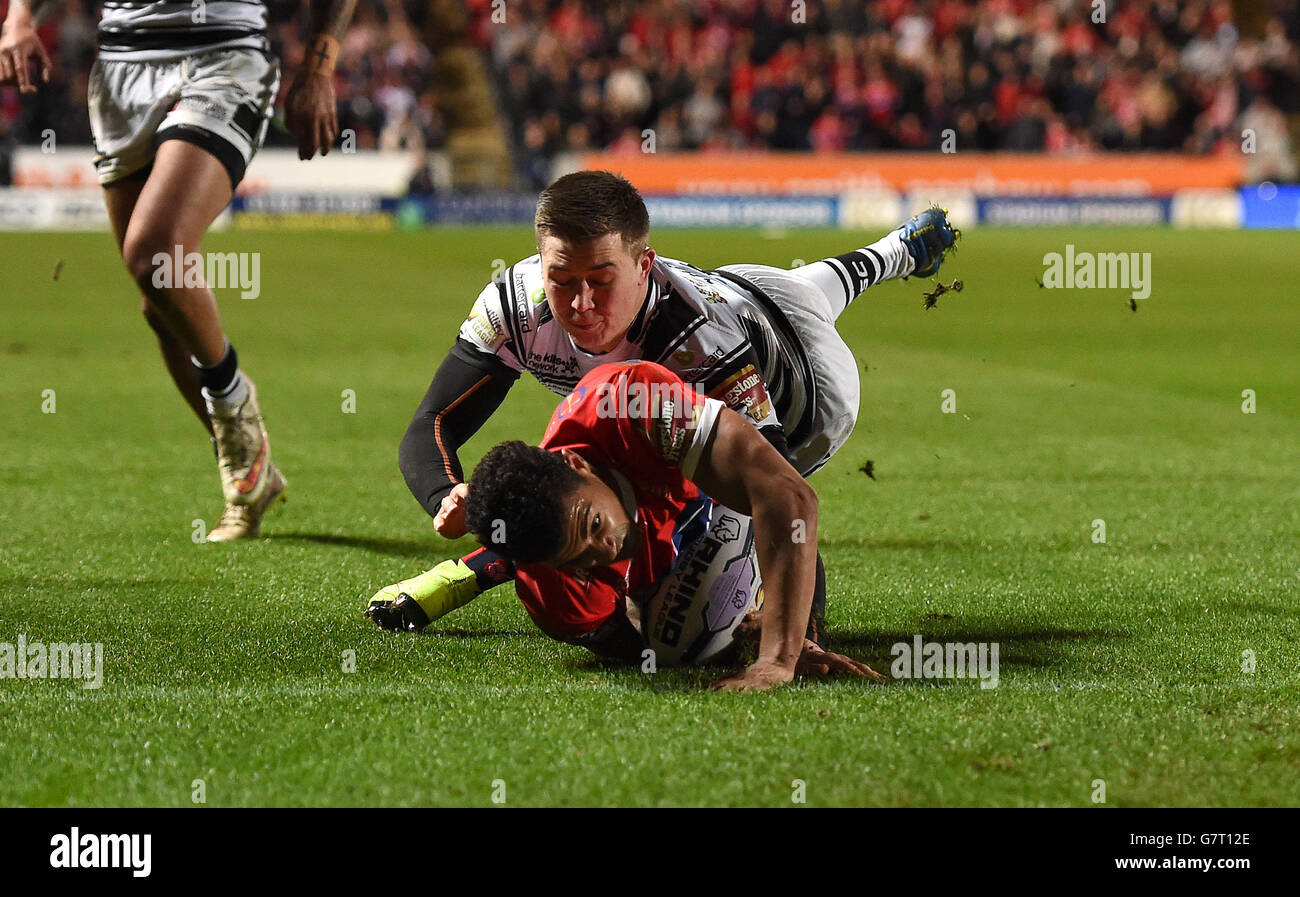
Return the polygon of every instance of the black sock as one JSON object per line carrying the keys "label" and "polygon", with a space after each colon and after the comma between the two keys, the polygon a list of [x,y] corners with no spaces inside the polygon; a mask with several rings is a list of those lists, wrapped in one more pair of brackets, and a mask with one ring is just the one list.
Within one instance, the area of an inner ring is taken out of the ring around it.
{"label": "black sock", "polygon": [[226,392],[232,384],[238,371],[238,362],[237,355],[232,345],[227,342],[227,351],[220,361],[212,365],[207,366],[194,362],[200,386],[212,394],[220,394]]}

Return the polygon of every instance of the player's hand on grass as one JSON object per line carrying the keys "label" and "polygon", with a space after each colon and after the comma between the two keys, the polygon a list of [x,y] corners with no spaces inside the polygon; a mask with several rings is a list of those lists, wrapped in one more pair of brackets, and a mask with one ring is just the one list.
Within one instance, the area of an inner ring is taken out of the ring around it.
{"label": "player's hand on grass", "polygon": [[738,675],[718,680],[710,684],[709,689],[728,691],[762,691],[791,681],[795,676],[806,677],[825,677],[839,675],[855,678],[865,678],[881,681],[884,677],[865,664],[843,655],[825,651],[810,640],[805,639],[802,652],[793,670],[774,661],[758,661]]}
{"label": "player's hand on grass", "polygon": [[39,60],[42,82],[48,82],[51,74],[52,63],[36,32],[30,16],[25,20],[14,21],[13,17],[6,21],[0,34],[0,86],[17,85],[21,93],[36,92],[36,84],[32,81],[30,68],[32,60]]}
{"label": "player's hand on grass", "polygon": [[842,675],[855,678],[868,678],[881,682],[884,677],[865,664],[843,655],[825,651],[812,641],[805,639],[802,653],[796,664],[795,674],[802,677],[823,677],[835,675]]}
{"label": "player's hand on grass", "polygon": [[452,491],[443,498],[438,514],[434,517],[434,526],[438,533],[448,539],[457,539],[466,535],[468,531],[465,515],[465,510],[469,489],[467,484],[461,483],[453,487]]}
{"label": "player's hand on grass", "polygon": [[787,666],[774,661],[760,660],[745,669],[742,673],[715,681],[709,685],[710,690],[725,691],[764,691],[792,681],[795,672]]}
{"label": "player's hand on grass", "polygon": [[337,106],[332,76],[320,73],[300,73],[294,80],[285,99],[285,125],[297,141],[299,159],[310,160],[318,150],[322,156],[327,155],[338,135]]}

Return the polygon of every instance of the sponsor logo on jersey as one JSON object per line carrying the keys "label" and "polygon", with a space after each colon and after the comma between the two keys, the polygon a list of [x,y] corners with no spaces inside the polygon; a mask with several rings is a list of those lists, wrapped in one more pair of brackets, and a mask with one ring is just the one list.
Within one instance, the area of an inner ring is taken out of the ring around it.
{"label": "sponsor logo on jersey", "polygon": [[[514,302],[516,309],[517,322],[520,332],[531,332],[532,328],[530,322],[532,312],[530,306],[536,303],[526,303],[522,301]],[[532,297],[526,288],[524,274],[515,266],[513,280],[514,291],[513,295],[519,297]]]}
{"label": "sponsor logo on jersey", "polygon": [[713,391],[713,396],[721,400],[728,407],[740,413],[746,414],[755,422],[761,422],[771,414],[771,402],[761,375],[752,365],[747,365]]}
{"label": "sponsor logo on jersey", "polygon": [[557,409],[555,416],[557,420],[565,419],[582,401],[585,397],[587,392],[587,386],[580,386],[564,398]]}
{"label": "sponsor logo on jersey", "polygon": [[691,423],[682,422],[676,419],[677,404],[671,399],[665,398],[660,403],[658,416],[655,420],[654,430],[661,456],[671,463],[678,463],[682,458],[691,426],[694,421],[694,415]]}
{"label": "sponsor logo on jersey", "polygon": [[[678,371],[683,380],[690,382],[706,379],[704,375],[719,361],[727,354],[727,349],[720,347],[709,352],[696,366]],[[676,354],[673,359],[676,361]]]}
{"label": "sponsor logo on jersey", "polygon": [[620,377],[615,383],[601,383],[597,395],[596,417],[600,419],[621,419],[646,422],[645,433],[660,456],[670,463],[679,463],[691,438],[691,432],[697,428],[704,409],[703,403],[696,401],[689,386],[679,382],[651,383]]}
{"label": "sponsor logo on jersey", "polygon": [[468,327],[472,335],[482,344],[493,350],[499,347],[504,340],[504,334],[496,317],[489,309],[482,309],[482,314],[479,307],[475,306],[466,321]]}
{"label": "sponsor logo on jersey", "polygon": [[526,367],[536,375],[571,375],[579,373],[579,364],[577,359],[573,357],[566,357],[552,353],[541,354],[529,352]]}
{"label": "sponsor logo on jersey", "polygon": [[529,296],[530,302],[535,305],[540,304],[546,301],[546,295],[543,287],[538,286]]}
{"label": "sponsor logo on jersey", "polygon": [[708,303],[719,304],[725,304],[727,300],[720,295],[717,291],[702,285],[697,279],[696,285],[702,298]]}

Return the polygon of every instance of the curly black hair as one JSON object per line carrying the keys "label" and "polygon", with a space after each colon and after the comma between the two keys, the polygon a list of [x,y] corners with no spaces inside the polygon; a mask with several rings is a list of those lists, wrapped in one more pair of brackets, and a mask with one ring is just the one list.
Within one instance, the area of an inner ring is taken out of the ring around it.
{"label": "curly black hair", "polygon": [[583,479],[559,454],[515,440],[500,443],[485,454],[470,478],[466,514],[469,529],[478,535],[481,542],[508,560],[527,563],[543,562],[554,558],[562,548],[565,517],[564,497],[581,485]]}

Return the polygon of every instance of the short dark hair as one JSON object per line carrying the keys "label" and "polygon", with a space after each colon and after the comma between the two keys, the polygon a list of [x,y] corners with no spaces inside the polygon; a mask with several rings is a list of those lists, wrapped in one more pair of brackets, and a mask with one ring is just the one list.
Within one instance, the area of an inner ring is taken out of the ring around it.
{"label": "short dark hair", "polygon": [[618,174],[607,171],[579,171],[561,176],[540,194],[537,204],[534,223],[539,248],[543,237],[548,234],[569,242],[586,242],[613,233],[619,234],[629,252],[635,255],[646,246],[650,227],[648,214],[644,201],[635,186]]}
{"label": "short dark hair", "polygon": [[563,546],[566,517],[564,498],[582,485],[582,478],[559,454],[515,440],[498,444],[485,454],[470,478],[466,514],[468,528],[478,535],[481,542],[508,560],[527,563],[543,562],[555,558]]}

